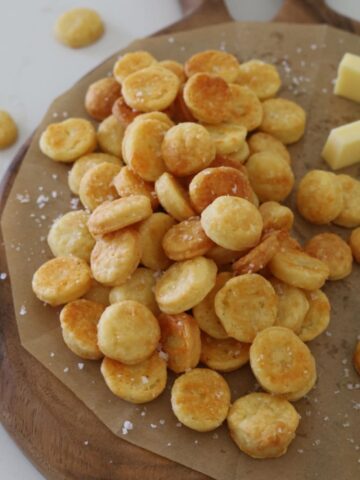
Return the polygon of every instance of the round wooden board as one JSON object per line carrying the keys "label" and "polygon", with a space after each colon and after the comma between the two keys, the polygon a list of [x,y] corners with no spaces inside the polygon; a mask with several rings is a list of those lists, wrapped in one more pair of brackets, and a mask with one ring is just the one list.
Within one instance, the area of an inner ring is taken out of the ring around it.
{"label": "round wooden board", "polygon": [[[10,282],[8,278],[0,283],[0,316],[1,320],[0,339],[0,420],[19,446],[44,476],[50,480],[82,480],[137,479],[158,480],[171,478],[173,480],[182,479],[186,476],[190,480],[200,480],[208,477],[123,441],[110,432],[81,401],[43,366],[21,347],[16,325],[13,308]],[[294,0],[287,0],[275,19],[283,21],[297,21],[313,23],[326,22],[354,31],[359,31],[359,25],[335,15],[318,2]],[[182,0],[183,8],[190,9],[196,6],[197,10],[180,22],[162,31],[168,33],[231,20],[221,0]],[[29,141],[19,151],[12,163],[0,187],[0,217],[1,215],[18,168],[27,150]],[[0,272],[8,272],[2,236],[0,234]]]}

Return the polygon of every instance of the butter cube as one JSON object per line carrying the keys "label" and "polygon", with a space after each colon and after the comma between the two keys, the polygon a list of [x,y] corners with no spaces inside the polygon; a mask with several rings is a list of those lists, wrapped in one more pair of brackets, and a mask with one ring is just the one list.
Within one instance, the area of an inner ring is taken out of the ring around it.
{"label": "butter cube", "polygon": [[360,56],[354,55],[355,54],[346,53],[341,61],[339,65],[338,72],[338,76],[336,80],[334,92],[337,95],[339,95],[355,101],[360,103]]}
{"label": "butter cube", "polygon": [[322,152],[322,156],[333,170],[335,170],[352,165],[360,161],[360,120],[332,129],[326,142]]}

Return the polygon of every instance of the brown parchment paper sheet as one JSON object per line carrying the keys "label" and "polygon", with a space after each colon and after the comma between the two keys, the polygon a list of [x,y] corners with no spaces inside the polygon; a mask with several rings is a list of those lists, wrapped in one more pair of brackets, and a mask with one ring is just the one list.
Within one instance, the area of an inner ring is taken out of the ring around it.
{"label": "brown parchment paper sheet", "polygon": [[[80,81],[70,90],[53,102],[39,127],[20,169],[7,202],[2,221],[14,303],[22,345],[76,394],[99,419],[121,438],[220,480],[240,479],[253,480],[274,479],[289,480],[326,479],[353,480],[360,477],[360,402],[360,380],[350,363],[356,338],[360,333],[360,269],[355,265],[352,275],[343,281],[326,283],[325,290],[332,302],[332,317],[329,331],[309,344],[317,362],[318,378],[317,386],[308,396],[295,404],[302,417],[296,438],[286,455],[278,459],[257,461],[242,454],[232,442],[225,426],[204,435],[180,426],[171,411],[169,398],[172,378],[166,391],[160,398],[144,407],[131,405],[113,396],[104,384],[99,371],[99,363],[83,361],[71,353],[62,342],[58,318],[59,310],[44,305],[36,299],[31,290],[32,273],[51,256],[46,243],[46,236],[53,219],[71,209],[71,195],[67,185],[68,166],[48,160],[38,149],[39,135],[47,124],[71,116],[86,116],[83,104],[84,94],[89,84],[109,73],[118,53]],[[182,61],[202,49],[221,48],[233,53],[242,61],[253,58],[259,58],[276,64],[282,76],[283,86],[280,95],[298,101],[308,113],[307,131],[304,139],[290,148],[297,180],[310,168],[328,169],[319,155],[330,128],[360,118],[360,105],[334,96],[332,91],[338,63],[345,52],[360,54],[360,37],[324,26],[269,24],[231,23],[179,34],[137,41],[121,52],[143,49],[148,50],[160,60],[169,58]],[[233,400],[257,387],[248,366],[225,376],[230,383]],[[300,240],[305,240],[315,233],[326,230],[336,231],[346,239],[350,231],[343,229],[311,226],[297,215],[295,229]],[[125,420],[132,421],[134,428],[124,436],[122,427]],[[359,166],[345,171],[359,178]],[[294,194],[288,202],[294,208]]]}

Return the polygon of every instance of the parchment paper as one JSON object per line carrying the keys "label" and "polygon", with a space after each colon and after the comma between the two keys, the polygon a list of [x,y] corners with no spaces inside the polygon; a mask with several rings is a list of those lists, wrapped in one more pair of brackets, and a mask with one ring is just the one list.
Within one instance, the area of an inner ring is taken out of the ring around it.
{"label": "parchment paper", "polygon": [[[275,479],[288,480],[332,479],[347,480],[360,478],[360,430],[359,426],[360,380],[352,367],[351,360],[356,338],[360,333],[359,311],[360,307],[360,269],[355,265],[352,275],[343,281],[326,283],[325,290],[332,302],[332,316],[329,330],[309,345],[316,359],[319,378],[315,389],[305,398],[295,404],[302,417],[296,438],[285,456],[274,460],[254,460],[241,453],[231,440],[225,425],[212,433],[200,434],[179,425],[170,408],[169,394],[172,377],[166,391],[160,398],[144,407],[138,407],[124,402],[112,395],[101,378],[98,362],[87,362],[77,358],[64,345],[60,332],[58,317],[59,310],[43,305],[31,292],[31,279],[34,271],[51,256],[45,238],[53,220],[76,205],[67,186],[68,166],[55,163],[42,155],[38,147],[39,135],[48,123],[70,116],[86,116],[82,102],[88,84],[110,73],[117,54],[85,77],[52,104],[36,134],[15,181],[4,212],[2,224],[21,344],[66,385],[118,436],[128,441],[220,480],[240,479],[253,480]],[[309,168],[328,169],[319,155],[330,128],[360,118],[360,105],[335,96],[332,91],[338,63],[345,52],[360,54],[360,38],[325,26],[302,26],[279,24],[232,23],[179,34],[137,41],[121,52],[142,49],[148,50],[160,60],[169,58],[182,61],[202,49],[219,48],[234,53],[242,61],[253,58],[259,58],[276,64],[281,73],[284,86],[279,95],[297,100],[308,112],[307,132],[304,139],[290,148],[297,182]],[[247,366],[233,373],[225,375],[231,386],[233,400],[255,389],[255,380]],[[303,241],[319,231],[333,230],[346,238],[349,230],[332,227],[316,228],[297,216],[295,231]],[[133,429],[123,435],[122,427],[125,420],[133,422]],[[345,171],[359,178],[359,165]],[[294,194],[289,202],[294,208]]]}

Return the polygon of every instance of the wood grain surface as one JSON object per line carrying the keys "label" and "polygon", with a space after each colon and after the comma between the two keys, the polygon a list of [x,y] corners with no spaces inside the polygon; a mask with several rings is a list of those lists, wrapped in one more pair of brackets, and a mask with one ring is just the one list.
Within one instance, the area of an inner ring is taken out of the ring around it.
{"label": "wood grain surface", "polygon": [[[183,479],[200,480],[208,477],[134,446],[113,435],[63,384],[21,347],[17,331],[12,302],[10,282],[8,278],[0,284],[0,420],[22,450],[48,480],[116,480],[120,479],[173,480]],[[355,32],[360,32],[359,23],[344,18],[329,10],[321,0],[287,0],[274,20],[307,23],[326,23]],[[182,6],[188,17],[158,33],[165,33],[181,31],[231,20],[222,0],[182,0]],[[0,215],[3,209],[18,167],[26,152],[29,141],[19,151],[0,187]],[[0,272],[8,272],[7,268],[2,236],[0,239]],[[190,11],[197,6],[195,13]]]}

